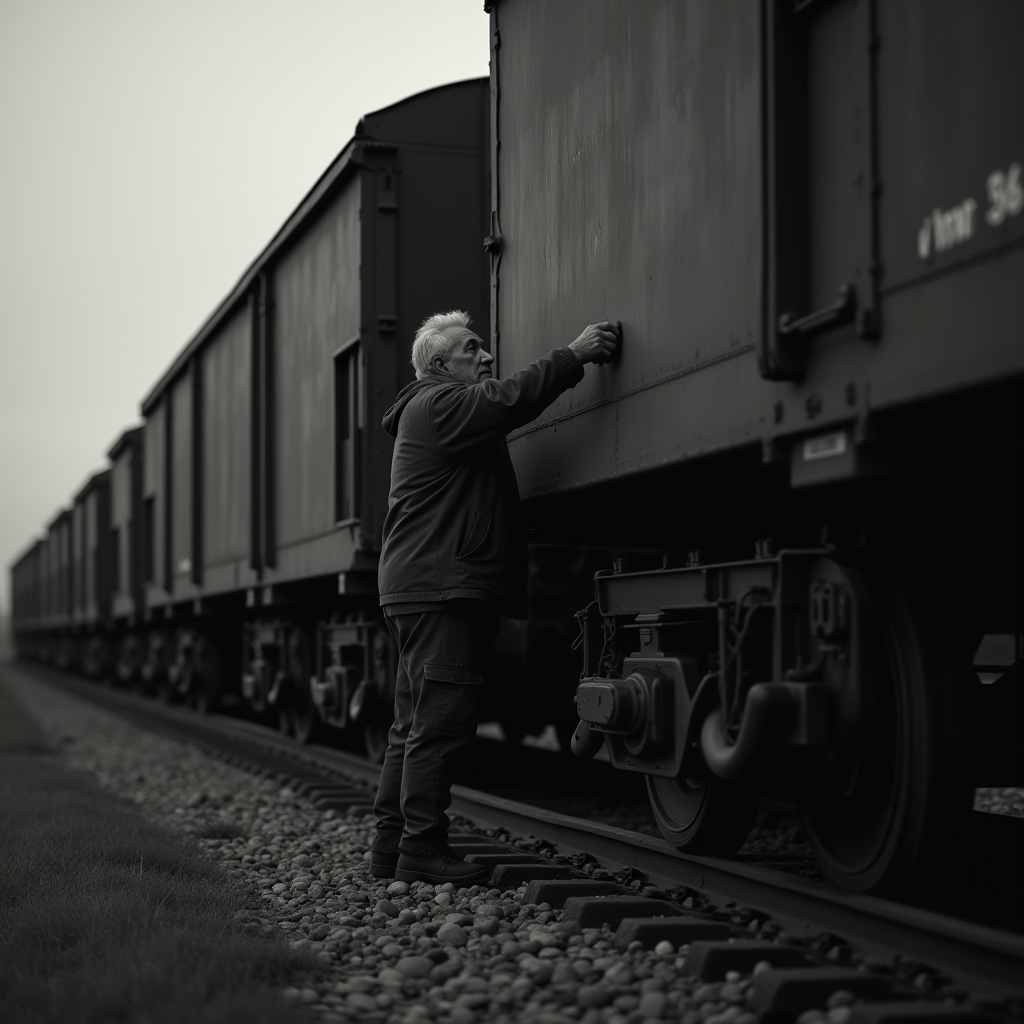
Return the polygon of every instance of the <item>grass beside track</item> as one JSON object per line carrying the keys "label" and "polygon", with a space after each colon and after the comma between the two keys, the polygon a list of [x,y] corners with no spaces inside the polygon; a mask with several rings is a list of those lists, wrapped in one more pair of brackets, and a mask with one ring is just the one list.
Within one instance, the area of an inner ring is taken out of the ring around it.
{"label": "grass beside track", "polygon": [[236,919],[258,915],[257,902],[186,841],[147,822],[135,806],[100,789],[90,775],[64,767],[48,749],[41,731],[0,682],[0,1021],[22,1024],[56,1021],[69,1024],[129,1021],[162,1022],[272,1022],[309,1020],[305,1014],[285,1002],[277,990],[306,978],[315,965],[272,937],[249,935]]}

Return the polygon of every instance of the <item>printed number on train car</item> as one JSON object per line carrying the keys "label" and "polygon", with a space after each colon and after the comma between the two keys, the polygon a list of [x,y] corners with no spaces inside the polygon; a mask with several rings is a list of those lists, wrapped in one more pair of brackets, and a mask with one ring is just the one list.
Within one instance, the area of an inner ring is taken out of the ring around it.
{"label": "printed number on train car", "polygon": [[[918,255],[923,260],[928,259],[933,252],[942,253],[974,237],[978,226],[975,214],[979,203],[970,197],[946,211],[937,208],[925,217],[918,234]],[[1009,217],[1018,215],[1024,207],[1024,188],[1021,181],[1021,164],[1015,161],[1006,172],[996,170],[987,177],[987,192],[990,205],[985,213],[986,223],[997,228]]]}

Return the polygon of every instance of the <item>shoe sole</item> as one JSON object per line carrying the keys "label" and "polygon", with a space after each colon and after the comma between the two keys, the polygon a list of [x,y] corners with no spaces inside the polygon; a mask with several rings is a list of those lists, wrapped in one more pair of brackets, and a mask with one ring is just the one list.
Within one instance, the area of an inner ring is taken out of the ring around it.
{"label": "shoe sole", "polygon": [[399,881],[410,883],[417,881],[429,882],[436,885],[448,883],[448,882],[471,885],[481,882],[489,877],[490,871],[485,868],[471,874],[457,876],[441,874],[434,874],[424,871],[396,868],[394,877]]}
{"label": "shoe sole", "polygon": [[369,872],[373,877],[380,878],[396,878],[396,862],[390,863],[375,863],[371,861],[369,867]]}

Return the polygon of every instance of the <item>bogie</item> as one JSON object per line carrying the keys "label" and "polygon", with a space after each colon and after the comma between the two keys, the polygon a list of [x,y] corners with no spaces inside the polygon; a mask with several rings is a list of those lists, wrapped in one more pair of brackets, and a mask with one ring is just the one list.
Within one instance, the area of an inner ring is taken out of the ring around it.
{"label": "bogie", "polygon": [[[585,615],[587,657],[577,699],[581,718],[617,767],[645,774],[654,815],[666,839],[688,852],[734,853],[747,837],[763,790],[800,804],[807,833],[825,874],[847,889],[874,890],[907,884],[945,844],[940,833],[970,808],[962,681],[923,609],[895,585],[854,567],[858,551],[839,561],[825,551],[788,551],[754,561],[598,576],[596,605]],[[589,741],[586,752],[592,755],[600,744]]]}

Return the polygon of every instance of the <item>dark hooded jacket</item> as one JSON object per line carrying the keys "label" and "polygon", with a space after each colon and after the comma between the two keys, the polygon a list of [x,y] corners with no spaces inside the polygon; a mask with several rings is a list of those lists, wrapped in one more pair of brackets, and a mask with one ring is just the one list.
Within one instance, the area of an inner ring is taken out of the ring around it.
{"label": "dark hooded jacket", "polygon": [[507,616],[522,618],[526,615],[526,546],[517,481],[504,436],[535,418],[562,393],[583,379],[583,366],[569,349],[558,349],[502,381],[488,379],[474,385],[437,376],[415,381],[402,390],[382,421],[385,431],[395,438],[388,512],[384,524],[378,583],[381,606],[428,604],[455,599],[486,601]]}

